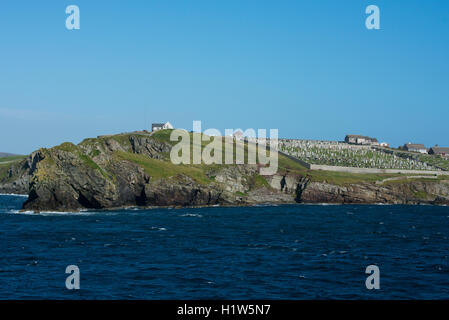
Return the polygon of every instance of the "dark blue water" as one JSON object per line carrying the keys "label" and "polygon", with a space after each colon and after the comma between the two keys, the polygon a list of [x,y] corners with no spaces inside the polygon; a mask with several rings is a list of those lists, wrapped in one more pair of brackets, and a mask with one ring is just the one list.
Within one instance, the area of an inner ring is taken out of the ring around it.
{"label": "dark blue water", "polygon": [[[320,206],[302,205],[241,208],[219,208],[131,210],[69,214],[41,213],[16,213],[25,197],[0,196],[0,299],[88,299],[279,299],[351,298],[372,299],[406,298],[449,299],[449,208],[429,206]],[[81,269],[81,290],[66,290],[65,285],[65,268],[73,263]],[[380,290],[368,290],[365,286],[365,268],[372,263],[380,267]]]}

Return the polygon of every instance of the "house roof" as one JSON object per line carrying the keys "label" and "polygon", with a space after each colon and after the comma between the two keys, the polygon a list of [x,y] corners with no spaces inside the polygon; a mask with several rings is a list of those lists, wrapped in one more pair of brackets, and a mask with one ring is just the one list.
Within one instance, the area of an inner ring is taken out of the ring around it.
{"label": "house roof", "polygon": [[153,122],[152,127],[160,127],[164,126],[165,123],[154,123]]}
{"label": "house roof", "polygon": [[369,136],[357,135],[349,134],[345,136],[348,138],[361,138],[375,142],[378,142],[377,138],[367,137]]}
{"label": "house roof", "polygon": [[432,153],[439,154],[449,154],[449,147],[431,147],[433,148],[429,148],[434,152]]}
{"label": "house roof", "polygon": [[351,138],[362,138],[363,137],[364,139],[364,136],[360,135],[357,135],[350,134],[346,135],[346,137]]}
{"label": "house roof", "polygon": [[406,144],[405,146],[409,149],[425,149],[427,150],[425,146],[423,145],[425,144]]}

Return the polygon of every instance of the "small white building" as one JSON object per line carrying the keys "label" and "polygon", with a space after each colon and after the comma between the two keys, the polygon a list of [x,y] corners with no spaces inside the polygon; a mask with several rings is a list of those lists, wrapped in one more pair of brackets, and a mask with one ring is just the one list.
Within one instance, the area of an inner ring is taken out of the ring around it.
{"label": "small white building", "polygon": [[174,129],[174,128],[169,121],[165,123],[153,123],[152,126],[152,131],[154,132],[159,130],[170,129]]}

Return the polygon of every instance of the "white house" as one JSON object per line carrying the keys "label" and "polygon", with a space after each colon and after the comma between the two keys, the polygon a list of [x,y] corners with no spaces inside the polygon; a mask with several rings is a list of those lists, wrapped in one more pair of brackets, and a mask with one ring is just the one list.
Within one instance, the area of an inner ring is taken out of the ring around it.
{"label": "white house", "polygon": [[174,128],[169,121],[165,123],[153,123],[152,125],[152,129],[153,133],[155,131],[166,129],[174,129]]}

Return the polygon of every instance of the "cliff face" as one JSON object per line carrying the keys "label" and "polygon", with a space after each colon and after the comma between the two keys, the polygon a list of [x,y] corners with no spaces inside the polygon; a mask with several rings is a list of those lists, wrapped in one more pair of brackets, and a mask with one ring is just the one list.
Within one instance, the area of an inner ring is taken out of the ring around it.
{"label": "cliff face", "polygon": [[0,193],[13,194],[28,194],[29,188],[29,171],[30,165],[27,160],[22,160],[2,167],[0,173]]}
{"label": "cliff face", "polygon": [[42,149],[30,155],[30,161],[33,165],[30,171],[29,198],[24,205],[24,209],[39,210],[56,210],[67,211],[83,209],[99,209],[129,206],[176,205],[203,205],[220,203],[226,200],[222,196],[222,190],[212,185],[203,186],[187,175],[179,174],[175,177],[165,178],[154,178],[144,168],[152,162],[144,162],[150,160],[162,161],[162,154],[171,151],[170,145],[145,136],[131,135],[127,136],[88,140],[77,146],[70,144],[66,144],[50,149]]}
{"label": "cliff face", "polygon": [[354,183],[341,185],[324,182],[311,181],[307,176],[290,175],[286,175],[276,175],[268,178],[271,187],[285,193],[295,193],[295,201],[299,203],[325,203],[348,204],[376,204],[380,203],[389,204],[449,204],[449,180],[422,179],[424,181],[409,181],[405,179],[388,183]]}
{"label": "cliff face", "polygon": [[353,184],[345,186],[339,186],[326,183],[314,182],[309,183],[302,192],[300,196],[300,201],[306,203],[358,203],[362,204],[375,203],[398,204],[449,204],[449,181],[443,181],[439,182],[433,181],[405,181],[401,183],[395,183],[383,185],[369,184]]}
{"label": "cliff face", "polygon": [[26,193],[30,195],[23,208],[30,210],[74,211],[84,209],[102,209],[129,206],[171,206],[226,205],[248,205],[262,203],[378,203],[407,204],[425,203],[436,204],[449,204],[449,180],[397,181],[386,183],[361,182],[340,184],[317,180],[306,171],[298,171],[283,168],[278,174],[267,177],[258,176],[258,166],[252,165],[175,166],[167,159],[172,146],[169,142],[147,135],[129,134],[92,139],[87,139],[78,145],[68,143],[49,149],[41,149],[33,153],[25,160],[11,165],[0,180],[0,193]]}

